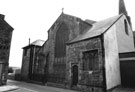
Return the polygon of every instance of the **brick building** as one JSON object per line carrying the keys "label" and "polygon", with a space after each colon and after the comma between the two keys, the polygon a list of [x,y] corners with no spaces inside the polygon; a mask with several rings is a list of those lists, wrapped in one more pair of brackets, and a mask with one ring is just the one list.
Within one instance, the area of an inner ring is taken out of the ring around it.
{"label": "brick building", "polygon": [[11,43],[12,35],[13,28],[6,22],[4,18],[5,18],[5,15],[0,14],[0,85],[2,85],[6,84],[8,71],[9,60],[10,48]]}

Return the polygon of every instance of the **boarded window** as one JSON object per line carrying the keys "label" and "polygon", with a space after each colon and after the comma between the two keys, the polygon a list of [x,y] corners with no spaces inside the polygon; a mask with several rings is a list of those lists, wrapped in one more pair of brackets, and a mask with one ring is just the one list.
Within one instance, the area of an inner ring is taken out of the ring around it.
{"label": "boarded window", "polygon": [[128,21],[124,20],[125,32],[128,36],[129,35],[128,31],[128,27],[127,22]]}
{"label": "boarded window", "polygon": [[57,30],[55,42],[55,57],[64,57],[66,54],[66,42],[68,41],[69,37],[69,32],[66,24],[64,23],[63,22],[58,30]]}
{"label": "boarded window", "polygon": [[98,50],[93,50],[89,51],[83,52],[83,70],[86,71],[90,71],[97,70],[99,65],[98,64]]}

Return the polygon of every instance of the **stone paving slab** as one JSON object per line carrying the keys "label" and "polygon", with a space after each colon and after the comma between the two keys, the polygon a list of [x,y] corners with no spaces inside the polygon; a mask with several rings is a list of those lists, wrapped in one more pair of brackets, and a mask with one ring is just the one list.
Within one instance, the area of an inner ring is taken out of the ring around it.
{"label": "stone paving slab", "polygon": [[19,87],[12,85],[2,85],[4,86],[0,86],[0,92],[6,92],[19,89]]}

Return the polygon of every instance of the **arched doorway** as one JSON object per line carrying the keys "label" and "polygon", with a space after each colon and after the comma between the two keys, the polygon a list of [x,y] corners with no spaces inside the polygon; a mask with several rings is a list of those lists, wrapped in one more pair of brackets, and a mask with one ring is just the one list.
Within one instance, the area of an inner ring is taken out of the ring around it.
{"label": "arched doorway", "polygon": [[72,68],[72,86],[76,86],[78,83],[78,66],[77,65],[73,65]]}

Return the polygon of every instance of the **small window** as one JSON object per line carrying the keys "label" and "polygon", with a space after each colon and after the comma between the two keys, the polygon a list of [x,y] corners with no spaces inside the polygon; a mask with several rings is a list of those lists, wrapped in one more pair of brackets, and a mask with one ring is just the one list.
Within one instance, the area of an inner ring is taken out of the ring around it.
{"label": "small window", "polygon": [[83,52],[83,70],[86,71],[93,71],[98,69],[98,50],[93,50],[89,51]]}
{"label": "small window", "polygon": [[129,35],[128,31],[128,27],[127,22],[128,21],[124,20],[125,32],[128,36]]}
{"label": "small window", "polygon": [[24,49],[24,56],[27,56],[27,49]]}

